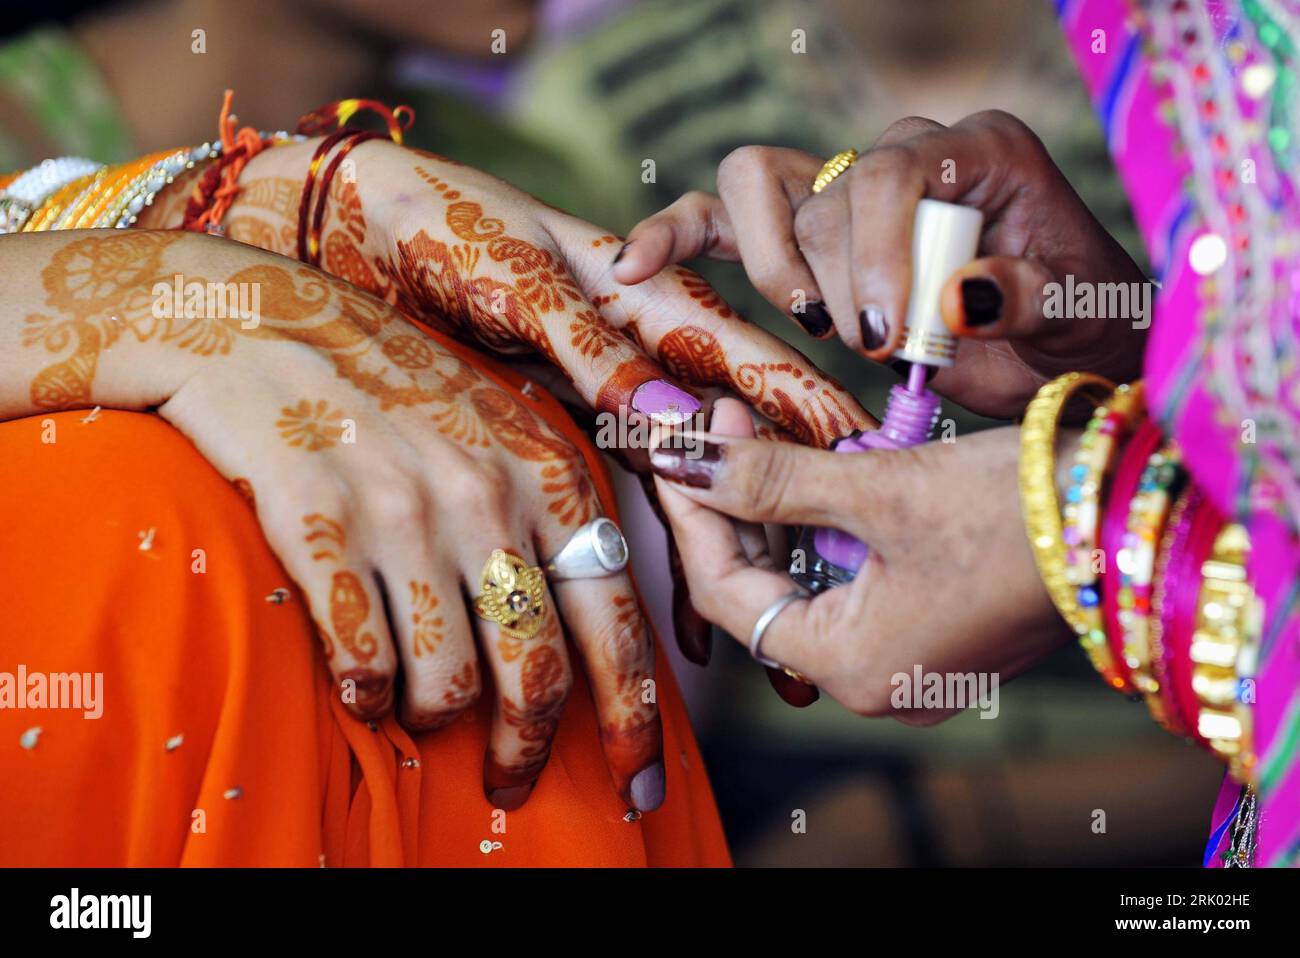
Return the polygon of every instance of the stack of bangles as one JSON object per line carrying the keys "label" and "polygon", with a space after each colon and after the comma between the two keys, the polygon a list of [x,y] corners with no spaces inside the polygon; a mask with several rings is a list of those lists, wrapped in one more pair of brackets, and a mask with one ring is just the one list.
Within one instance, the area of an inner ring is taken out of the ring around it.
{"label": "stack of bangles", "polygon": [[[1252,735],[1255,661],[1263,619],[1263,608],[1247,578],[1250,539],[1244,527],[1226,520],[1190,479],[1175,441],[1165,439],[1146,413],[1141,381],[1117,387],[1098,376],[1074,372],[1045,384],[1026,410],[1021,433],[1020,488],[1027,533],[1043,582],[1055,607],[1075,633],[1094,667],[1114,690],[1144,700],[1154,719],[1170,732],[1192,738],[1224,761],[1235,780],[1250,785],[1255,764]],[[1066,406],[1084,396],[1095,405],[1066,476],[1064,496],[1058,495],[1057,430]]]}
{"label": "stack of bangles", "polygon": [[[300,260],[319,265],[321,232],[330,181],[350,150],[369,139],[387,138],[399,143],[414,116],[406,106],[393,110],[370,100],[343,100],[302,117],[293,136],[287,132],[261,133],[247,127],[236,132],[231,90],[226,92],[219,120],[220,138],[198,146],[158,152],[126,163],[108,166],[80,157],[58,157],[16,174],[0,174],[0,234],[83,228],[127,228],[135,225],[142,211],[153,204],[159,194],[185,172],[204,166],[188,198],[181,229],[222,234],[222,219],[239,192],[238,177],[249,161],[265,148],[326,133],[310,163],[300,206],[298,247]],[[379,114],[388,126],[385,134],[346,127],[352,116],[366,108]],[[323,173],[319,169],[333,151]]]}

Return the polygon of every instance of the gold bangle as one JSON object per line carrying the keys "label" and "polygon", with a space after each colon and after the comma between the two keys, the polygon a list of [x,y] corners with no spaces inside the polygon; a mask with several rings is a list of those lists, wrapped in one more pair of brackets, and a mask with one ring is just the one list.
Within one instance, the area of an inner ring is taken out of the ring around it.
{"label": "gold bangle", "polygon": [[1115,385],[1101,376],[1071,371],[1043,385],[1026,409],[1021,428],[1019,483],[1025,527],[1038,570],[1054,606],[1078,637],[1093,664],[1113,688],[1122,689],[1127,685],[1116,668],[1104,631],[1091,627],[1068,574],[1066,546],[1063,537],[1063,525],[1056,487],[1055,437],[1060,417],[1070,399],[1081,390],[1092,388],[1113,392]]}
{"label": "gold bangle", "polygon": [[1246,578],[1246,564],[1250,549],[1250,537],[1242,525],[1228,522],[1216,536],[1210,555],[1202,564],[1196,624],[1189,651],[1192,667],[1192,687],[1197,699],[1197,733],[1208,742],[1212,750],[1226,762],[1235,781],[1249,783],[1257,760],[1253,750],[1252,695],[1244,694],[1255,674],[1255,659],[1264,616],[1261,603]]}
{"label": "gold bangle", "polygon": [[856,149],[849,149],[837,153],[826,161],[814,179],[811,189],[814,194],[821,192],[836,178],[850,168],[860,155]]}

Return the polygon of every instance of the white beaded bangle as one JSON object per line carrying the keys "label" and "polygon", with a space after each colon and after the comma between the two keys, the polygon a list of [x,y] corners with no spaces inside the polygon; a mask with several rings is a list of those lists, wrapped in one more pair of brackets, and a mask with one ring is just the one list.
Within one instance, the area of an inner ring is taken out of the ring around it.
{"label": "white beaded bangle", "polygon": [[35,210],[58,190],[82,177],[94,173],[104,165],[81,157],[65,156],[46,160],[19,176],[0,192],[0,233],[18,232]]}

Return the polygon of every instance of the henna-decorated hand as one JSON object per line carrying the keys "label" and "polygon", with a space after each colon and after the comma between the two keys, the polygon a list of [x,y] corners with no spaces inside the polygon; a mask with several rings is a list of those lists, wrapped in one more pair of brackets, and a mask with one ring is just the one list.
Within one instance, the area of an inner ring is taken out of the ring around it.
{"label": "henna-decorated hand", "polygon": [[[552,208],[493,177],[438,156],[384,142],[368,142],[347,155],[345,171],[331,182],[320,244],[323,268],[427,321],[501,353],[548,360],[571,381],[575,397],[599,414],[640,413],[656,421],[682,420],[723,392],[740,396],[762,421],[764,435],[786,435],[823,448],[840,435],[877,425],[849,394],[783,341],[743,321],[701,277],[679,266],[632,288],[619,287],[610,274],[622,243],[605,231]],[[240,178],[241,190],[226,219],[228,237],[288,255],[296,255],[299,201],[314,142],[276,147],[256,156]],[[703,665],[709,658],[708,626],[692,614],[683,587],[675,604],[678,640],[688,658]],[[183,180],[141,221],[146,225],[177,225],[187,190]]]}
{"label": "henna-decorated hand", "polygon": [[[497,808],[523,804],[542,770],[573,678],[565,643],[566,632],[585,661],[615,787],[630,806],[651,811],[663,800],[662,731],[654,698],[643,693],[655,670],[650,637],[627,575],[556,583],[546,594],[546,617],[538,637],[520,641],[467,611],[465,596],[479,592],[479,576],[492,548],[511,550],[532,566],[560,549],[579,525],[598,515],[599,504],[580,453],[530,410],[447,347],[416,329],[395,309],[346,283],[290,260],[213,238],[176,232],[98,231],[0,238],[4,302],[27,319],[0,328],[5,354],[27,364],[29,378],[0,377],[0,416],[96,405],[138,409],[154,407],[253,502],[265,535],[310,607],[344,703],[360,718],[376,718],[393,708],[398,668],[405,674],[399,717],[412,729],[435,729],[474,703],[480,693],[480,653],[492,673],[497,697],[484,773],[485,792]],[[256,315],[214,314],[211,307],[169,313],[176,278],[184,285],[216,283]]]}
{"label": "henna-decorated hand", "polygon": [[[610,274],[622,242],[608,232],[555,209],[493,177],[437,155],[374,140],[351,151],[344,163],[350,174],[333,177],[321,235],[321,267],[425,320],[505,355],[541,355],[564,372],[583,401],[597,412],[642,414],[656,421],[682,421],[700,407],[688,390],[729,389],[774,424],[807,443],[824,447],[841,435],[874,424],[853,398],[785,342],[742,320],[700,276],[677,266],[630,290],[618,285]],[[304,175],[317,141],[275,147],[256,156],[240,176],[241,189],[224,223],[228,237],[287,255],[296,255],[298,213]],[[187,189],[184,180],[141,220],[143,226],[177,225]]]}
{"label": "henna-decorated hand", "polygon": [[1067,370],[1087,369],[1124,382],[1139,374],[1147,324],[1137,315],[1078,320],[1049,318],[1045,305],[1051,283],[1064,288],[1070,275],[1081,284],[1142,284],[1142,272],[1081,201],[1034,133],[1011,115],[992,111],[972,115],[949,128],[919,117],[897,121],[855,164],[817,195],[810,191],[823,159],[795,150],[754,146],[735,150],[718,169],[718,196],[693,192],[634,227],[614,276],[632,285],[679,261],[701,255],[742,262],[756,289],[816,338],[838,334],[849,347],[870,359],[883,360],[899,345],[911,279],[911,238],[916,205],[923,196],[973,206],[986,214],[979,259],[958,270],[947,282],[941,304],[944,319],[960,340],[956,365],[937,373],[932,388],[979,413],[1004,418],[1017,417],[1042,381]]}

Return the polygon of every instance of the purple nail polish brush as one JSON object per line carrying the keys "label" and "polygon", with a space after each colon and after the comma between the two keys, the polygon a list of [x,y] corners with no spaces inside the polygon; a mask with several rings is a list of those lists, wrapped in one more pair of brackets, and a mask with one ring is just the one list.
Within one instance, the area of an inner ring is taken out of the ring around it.
{"label": "purple nail polish brush", "polygon": [[[942,287],[954,271],[975,258],[984,217],[976,209],[923,198],[916,211],[912,244],[913,278],[901,346],[893,356],[912,362],[906,385],[893,385],[879,430],[844,438],[835,446],[836,453],[855,453],[911,447],[928,441],[940,414],[940,398],[925,387],[928,367],[953,365],[958,342],[941,318],[939,306]],[[852,581],[868,554],[868,545],[838,529],[807,527],[802,531],[790,570],[791,577],[814,593]]]}

